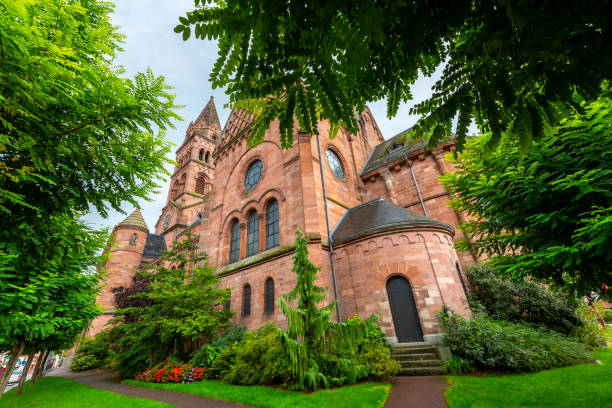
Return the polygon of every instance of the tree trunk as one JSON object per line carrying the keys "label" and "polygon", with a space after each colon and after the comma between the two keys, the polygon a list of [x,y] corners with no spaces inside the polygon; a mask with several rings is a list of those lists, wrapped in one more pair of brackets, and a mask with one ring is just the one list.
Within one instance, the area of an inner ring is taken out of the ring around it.
{"label": "tree trunk", "polygon": [[22,375],[19,381],[16,393],[16,395],[20,395],[22,393],[22,389],[25,382],[33,359],[36,353],[36,349],[33,349],[30,353],[27,360],[26,365],[25,365],[23,370]]}
{"label": "tree trunk", "polygon": [[11,357],[0,382],[0,400],[1,400],[5,389],[11,376],[14,369],[15,364],[19,356],[23,350],[25,345],[24,341],[20,341],[19,343],[15,345],[11,351]]}
{"label": "tree trunk", "polygon": [[43,357],[46,352],[46,350],[41,350],[36,364],[32,373],[31,384],[34,385],[36,381],[38,372],[39,372],[41,366],[43,361]]}
{"label": "tree trunk", "polygon": [[40,357],[41,359],[41,363],[38,368],[38,369],[34,374],[36,377],[36,379],[41,378],[44,368],[44,366],[50,352],[50,350],[46,350]]}

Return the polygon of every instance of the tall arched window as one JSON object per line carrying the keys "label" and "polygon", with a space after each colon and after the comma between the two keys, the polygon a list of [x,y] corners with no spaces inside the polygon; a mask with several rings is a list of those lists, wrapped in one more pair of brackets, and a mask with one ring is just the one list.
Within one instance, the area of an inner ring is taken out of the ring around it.
{"label": "tall arched window", "polygon": [[207,193],[207,179],[205,175],[204,174],[200,174],[196,179],[196,183],[195,192],[199,194],[203,194]]}
{"label": "tall arched window", "polygon": [[186,182],[186,173],[184,173],[180,178],[179,182],[178,189],[179,194],[184,191],[185,186]]}
{"label": "tall arched window", "polygon": [[257,253],[259,248],[259,226],[258,215],[256,211],[252,211],[248,216],[247,227],[247,256],[253,255]]}
{"label": "tall arched window", "polygon": [[204,158],[204,149],[200,149],[198,155],[198,160],[202,161]]}
{"label": "tall arched window", "polygon": [[274,304],[275,300],[274,296],[274,282],[272,278],[268,278],[265,282],[264,295],[264,314],[274,314]]}
{"label": "tall arched window", "polygon": [[130,243],[130,245],[136,245],[137,235],[138,234],[134,233],[131,238]]}
{"label": "tall arched window", "polygon": [[175,199],[178,196],[179,192],[179,182],[177,181],[175,181],[172,185],[170,196],[171,196],[171,199]]}
{"label": "tall arched window", "polygon": [[268,249],[279,245],[279,226],[278,203],[276,200],[270,202],[266,208],[266,249]]}
{"label": "tall arched window", "polygon": [[205,157],[205,162],[208,163],[210,162],[210,152],[206,152]]}
{"label": "tall arched window", "polygon": [[250,315],[251,307],[251,288],[249,284],[246,284],[243,289],[243,296],[242,311],[242,315],[244,316],[248,316]]}
{"label": "tall arched window", "polygon": [[230,254],[229,261],[230,263],[235,262],[239,260],[240,248],[240,222],[236,219],[232,224],[231,228],[230,241]]}

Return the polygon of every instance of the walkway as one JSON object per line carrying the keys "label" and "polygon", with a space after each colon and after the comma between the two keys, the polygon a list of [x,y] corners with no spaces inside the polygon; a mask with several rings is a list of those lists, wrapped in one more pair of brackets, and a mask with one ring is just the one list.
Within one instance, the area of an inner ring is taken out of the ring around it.
{"label": "walkway", "polygon": [[72,379],[82,384],[91,386],[108,391],[128,396],[148,399],[162,402],[174,405],[183,408],[240,408],[249,407],[241,404],[217,400],[190,394],[133,386],[122,384],[115,379],[116,375],[115,373],[104,371],[90,371],[79,373],[72,372],[67,368],[59,368],[50,371],[47,376],[58,376]]}
{"label": "walkway", "polygon": [[444,395],[444,390],[448,385],[443,376],[426,376],[416,377],[395,377],[391,382],[393,387],[384,408],[449,408]]}

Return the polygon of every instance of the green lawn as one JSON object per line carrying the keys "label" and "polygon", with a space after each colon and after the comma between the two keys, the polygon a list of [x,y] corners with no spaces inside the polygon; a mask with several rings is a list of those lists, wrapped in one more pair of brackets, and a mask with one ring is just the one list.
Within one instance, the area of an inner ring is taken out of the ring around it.
{"label": "green lawn", "polygon": [[[582,364],[569,367],[547,370],[538,373],[498,376],[493,375],[480,377],[470,376],[448,376],[447,379],[451,385],[446,391],[446,397],[451,408],[478,407],[502,407],[506,408],[521,407],[541,407],[570,408],[595,406],[600,407],[612,407],[612,394],[609,389],[612,382],[612,348],[600,350],[594,353],[592,358],[602,361],[603,365],[595,364]],[[610,348],[612,329],[608,328],[608,342]]]}
{"label": "green lawn", "polygon": [[27,382],[24,387],[23,394],[18,396],[14,395],[15,388],[5,394],[0,403],[0,408],[36,408],[40,407],[75,408],[154,408],[167,408],[175,406],[146,399],[130,397],[121,395],[80,384],[70,379],[58,377],[43,377],[32,387]]}
{"label": "green lawn", "polygon": [[383,406],[392,387],[387,383],[365,383],[326,390],[321,390],[311,393],[304,393],[263,386],[249,386],[231,385],[217,380],[208,380],[186,384],[165,384],[149,383],[131,380],[124,380],[125,384],[182,392],[204,396],[221,400],[231,401],[263,407],[274,408],[321,408],[325,407],[340,408],[378,408]]}

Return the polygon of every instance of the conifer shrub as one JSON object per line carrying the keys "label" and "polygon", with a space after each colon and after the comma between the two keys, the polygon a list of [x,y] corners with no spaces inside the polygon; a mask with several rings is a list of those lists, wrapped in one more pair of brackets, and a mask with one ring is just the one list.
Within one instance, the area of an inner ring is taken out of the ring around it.
{"label": "conifer shrub", "polygon": [[527,324],[510,322],[490,319],[485,313],[476,313],[472,319],[467,320],[446,308],[439,314],[442,327],[447,331],[443,337],[446,346],[450,348],[453,355],[462,359],[467,364],[480,369],[508,372],[521,372],[536,371],[549,368],[565,366],[583,362],[589,357],[588,346],[579,342],[572,338],[550,330],[535,328]]}
{"label": "conifer shrub", "polygon": [[106,329],[96,334],[94,338],[82,338],[76,353],[74,361],[71,366],[72,371],[82,371],[90,369],[113,366],[115,353],[112,348],[113,336],[110,329]]}

